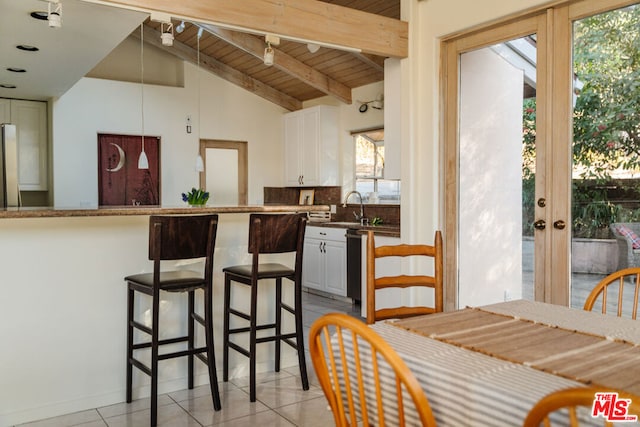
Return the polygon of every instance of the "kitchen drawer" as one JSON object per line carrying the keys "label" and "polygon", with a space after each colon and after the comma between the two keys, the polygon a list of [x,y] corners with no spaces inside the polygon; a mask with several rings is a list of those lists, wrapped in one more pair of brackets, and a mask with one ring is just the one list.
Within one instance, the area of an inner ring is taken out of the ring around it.
{"label": "kitchen drawer", "polygon": [[319,227],[313,226],[307,226],[305,234],[306,238],[341,241],[345,241],[346,237],[346,229],[344,228]]}

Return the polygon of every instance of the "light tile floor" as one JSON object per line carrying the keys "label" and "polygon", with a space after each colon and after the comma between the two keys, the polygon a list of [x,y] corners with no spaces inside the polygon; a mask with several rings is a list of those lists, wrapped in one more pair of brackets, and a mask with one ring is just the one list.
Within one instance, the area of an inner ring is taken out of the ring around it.
{"label": "light tile floor", "polygon": [[[303,313],[307,359],[307,368],[310,379],[310,390],[302,391],[298,367],[281,370],[279,373],[272,372],[257,375],[257,402],[249,403],[248,378],[241,378],[220,383],[222,410],[217,412],[213,410],[210,392],[208,385],[161,395],[158,400],[158,426],[176,427],[229,426],[237,427],[262,425],[267,426],[292,426],[325,427],[333,424],[333,417],[328,407],[322,391],[317,382],[308,353],[308,332],[313,321],[327,312],[344,312],[359,318],[360,307],[355,307],[349,302],[327,298],[305,292],[303,298]],[[129,404],[123,403],[83,411],[21,425],[21,427],[65,427],[69,426],[88,427],[133,427],[149,425],[149,399],[140,399]]]}

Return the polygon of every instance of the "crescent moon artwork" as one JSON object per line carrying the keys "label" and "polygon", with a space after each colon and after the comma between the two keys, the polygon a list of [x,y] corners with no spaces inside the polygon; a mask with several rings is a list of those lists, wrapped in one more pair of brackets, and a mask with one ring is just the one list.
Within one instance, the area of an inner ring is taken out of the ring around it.
{"label": "crescent moon artwork", "polygon": [[116,172],[123,168],[123,167],[125,163],[125,153],[123,149],[118,145],[114,143],[110,143],[110,145],[112,145],[116,147],[118,151],[119,155],[119,160],[117,164],[114,168],[107,168],[105,169],[109,172]]}

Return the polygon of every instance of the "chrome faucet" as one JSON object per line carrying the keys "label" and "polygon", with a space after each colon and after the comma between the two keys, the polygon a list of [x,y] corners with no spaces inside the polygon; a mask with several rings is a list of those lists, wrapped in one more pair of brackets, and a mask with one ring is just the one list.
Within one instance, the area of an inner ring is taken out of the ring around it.
{"label": "chrome faucet", "polygon": [[352,194],[356,194],[359,198],[360,202],[360,211],[359,216],[356,212],[352,212],[357,221],[358,220],[359,220],[361,225],[366,225],[367,220],[364,216],[364,209],[362,196],[360,192],[353,190],[348,193],[347,194],[343,203],[342,207],[347,207],[347,202],[349,198]]}

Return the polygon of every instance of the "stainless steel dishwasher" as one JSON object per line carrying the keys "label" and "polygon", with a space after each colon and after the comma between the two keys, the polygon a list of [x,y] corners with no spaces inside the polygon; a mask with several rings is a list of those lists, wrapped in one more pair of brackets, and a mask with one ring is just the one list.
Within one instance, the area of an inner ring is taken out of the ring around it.
{"label": "stainless steel dishwasher", "polygon": [[347,297],[351,298],[355,306],[361,303],[361,239],[362,235],[358,233],[358,230],[349,228],[346,233],[347,265]]}

